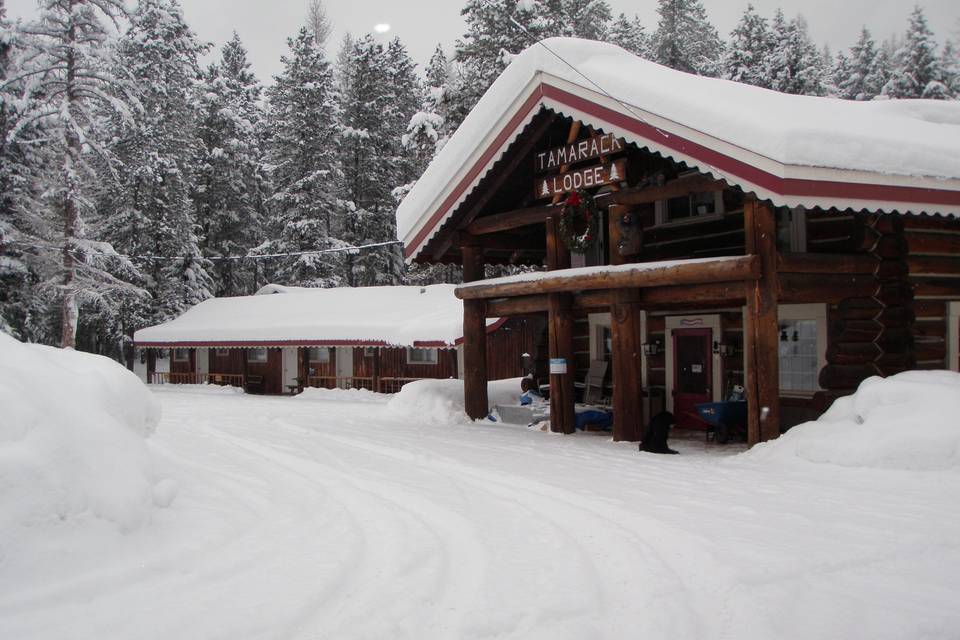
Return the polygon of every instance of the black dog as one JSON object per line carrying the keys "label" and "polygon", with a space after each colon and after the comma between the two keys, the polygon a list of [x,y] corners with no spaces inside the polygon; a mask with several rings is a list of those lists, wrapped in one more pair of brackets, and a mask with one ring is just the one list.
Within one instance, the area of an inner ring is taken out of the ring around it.
{"label": "black dog", "polygon": [[644,432],[639,449],[641,451],[662,454],[677,454],[678,452],[669,448],[667,442],[670,429],[676,422],[673,414],[667,411],[662,411],[653,417]]}

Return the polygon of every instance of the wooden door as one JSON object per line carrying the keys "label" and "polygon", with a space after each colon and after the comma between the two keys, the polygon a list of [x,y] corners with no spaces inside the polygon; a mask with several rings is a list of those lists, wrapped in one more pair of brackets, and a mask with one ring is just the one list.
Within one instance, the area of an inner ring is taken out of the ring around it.
{"label": "wooden door", "polygon": [[673,329],[673,343],[674,373],[673,387],[674,413],[678,427],[706,429],[706,425],[697,415],[695,405],[712,401],[712,329]]}

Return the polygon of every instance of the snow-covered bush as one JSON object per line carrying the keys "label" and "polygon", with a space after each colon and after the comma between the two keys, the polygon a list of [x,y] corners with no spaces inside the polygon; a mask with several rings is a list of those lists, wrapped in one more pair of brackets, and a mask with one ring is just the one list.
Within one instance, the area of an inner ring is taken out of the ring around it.
{"label": "snow-covered bush", "polygon": [[838,399],[819,420],[796,426],[778,439],[755,447],[744,455],[745,460],[778,463],[798,458],[814,462],[846,466],[925,470],[960,469],[960,374],[948,371],[910,371],[886,378],[873,377],[864,381],[853,395]]}
{"label": "snow-covered bush", "polygon": [[135,529],[147,519],[153,505],[166,506],[172,501],[176,487],[172,480],[159,480],[155,475],[153,457],[146,440],[154,431],[160,418],[160,407],[137,377],[112,360],[101,356],[22,343],[0,332],[0,520],[0,538],[9,541],[32,529],[70,520],[93,517],[114,523],[121,532]]}
{"label": "snow-covered bush", "polygon": [[[430,379],[411,382],[405,385],[389,402],[389,408],[398,412],[416,416],[418,420],[425,422],[457,423],[466,421],[463,380],[455,379]],[[519,378],[488,382],[488,398],[491,408],[497,404],[518,404],[521,391]]]}

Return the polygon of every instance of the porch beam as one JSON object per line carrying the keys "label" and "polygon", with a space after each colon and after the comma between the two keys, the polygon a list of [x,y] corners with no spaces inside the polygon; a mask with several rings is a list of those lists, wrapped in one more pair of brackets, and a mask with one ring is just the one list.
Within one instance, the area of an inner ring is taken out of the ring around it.
{"label": "porch beam", "polygon": [[[760,275],[760,258],[756,254],[708,262],[668,264],[654,268],[580,273],[576,275],[548,274],[537,280],[489,284],[456,288],[455,293],[460,299],[484,299],[510,297],[530,294],[551,293],[605,289],[636,288],[745,281],[755,281]],[[550,237],[548,233],[548,260],[551,252]],[[773,282],[775,286],[776,280],[774,271]]]}
{"label": "porch beam", "polygon": [[760,259],[760,278],[746,284],[747,313],[745,320],[745,336],[748,341],[747,350],[746,393],[748,404],[748,441],[750,445],[778,437],[780,432],[779,386],[778,278],[776,273],[777,263],[776,226],[773,208],[767,203],[762,203],[751,197],[745,202],[744,213],[747,251]]}

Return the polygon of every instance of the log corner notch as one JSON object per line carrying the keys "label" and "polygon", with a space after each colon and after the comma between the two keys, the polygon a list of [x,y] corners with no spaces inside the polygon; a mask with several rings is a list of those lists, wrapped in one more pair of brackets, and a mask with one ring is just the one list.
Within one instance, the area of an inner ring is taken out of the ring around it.
{"label": "log corner notch", "polygon": [[748,346],[745,384],[748,403],[748,441],[750,445],[776,438],[780,435],[779,378],[778,263],[775,214],[770,204],[749,197],[744,204],[744,219],[746,235],[747,253],[760,257],[760,278],[746,284],[747,309],[745,335]]}
{"label": "log corner notch", "polygon": [[[489,412],[486,348],[486,300],[464,300],[463,328],[464,388],[464,398],[466,414],[473,420],[485,418]],[[465,282],[482,279],[484,271],[482,249],[471,245],[463,245],[461,249],[463,257],[463,273]]]}

